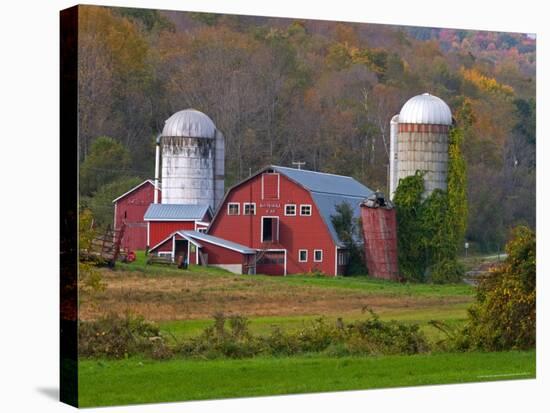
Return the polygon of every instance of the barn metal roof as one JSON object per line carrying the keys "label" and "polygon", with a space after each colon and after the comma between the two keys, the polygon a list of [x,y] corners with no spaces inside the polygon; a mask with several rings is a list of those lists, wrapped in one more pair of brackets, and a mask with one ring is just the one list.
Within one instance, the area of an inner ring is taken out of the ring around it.
{"label": "barn metal roof", "polygon": [[248,247],[231,241],[214,236],[199,232],[195,231],[177,231],[181,234],[191,238],[196,239],[200,241],[206,242],[246,254],[253,254],[257,252],[257,250]]}
{"label": "barn metal roof", "polygon": [[399,123],[429,124],[452,125],[452,116],[450,108],[443,100],[438,97],[427,93],[412,97],[404,104],[399,115]]}
{"label": "barn metal roof", "polygon": [[144,215],[144,221],[172,221],[195,220],[200,220],[204,217],[206,213],[211,213],[209,205],[174,204],[159,204],[151,204]]}
{"label": "barn metal roof", "polygon": [[[364,201],[365,197],[357,197],[311,192],[314,201],[334,241],[343,247],[343,243],[338,236],[337,232],[332,223],[331,215],[332,216],[336,214],[336,207],[344,202],[349,204],[352,209],[354,218],[359,218],[361,213],[360,210],[360,203]],[[356,238],[355,242],[361,242],[361,238]],[[369,190],[371,195],[373,192]]]}
{"label": "barn metal roof", "polygon": [[214,123],[206,114],[194,109],[187,109],[175,113],[166,120],[163,130],[162,136],[181,137],[204,138],[214,138],[216,133],[216,128]]}
{"label": "barn metal roof", "polygon": [[373,191],[356,180],[352,177],[299,169],[277,166],[271,166],[272,169],[286,176],[309,190],[320,214],[330,232],[333,239],[338,245],[343,245],[332,223],[332,216],[336,214],[336,206],[345,202],[351,205],[355,219],[360,217],[360,209],[359,205],[362,201],[373,193]]}
{"label": "barn metal roof", "polygon": [[331,194],[357,196],[364,197],[368,196],[372,191],[351,177],[313,171],[277,166],[271,166],[272,169],[283,174],[292,180],[298,183],[307,189],[314,192],[319,192]]}

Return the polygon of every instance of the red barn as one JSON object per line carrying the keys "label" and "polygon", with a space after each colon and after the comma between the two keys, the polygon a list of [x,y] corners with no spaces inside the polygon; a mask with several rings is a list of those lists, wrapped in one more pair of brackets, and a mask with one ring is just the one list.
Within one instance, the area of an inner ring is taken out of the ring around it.
{"label": "red barn", "polygon": [[146,242],[148,246],[152,247],[156,246],[167,237],[176,231],[194,230],[199,231],[206,231],[212,216],[212,212],[209,205],[175,204],[150,204],[144,216],[144,220],[146,223]]}
{"label": "red barn", "polygon": [[[114,228],[118,230],[125,221],[126,226],[121,244],[122,248],[128,249],[133,251],[138,250],[145,250],[147,245],[147,225],[144,219],[144,215],[154,198],[154,183],[150,180],[146,180],[115,199],[112,201],[114,205]],[[159,199],[161,194],[159,190]]]}
{"label": "red barn", "polygon": [[[256,273],[280,275],[318,271],[328,275],[344,274],[348,255],[344,243],[340,240],[332,223],[331,216],[336,214],[336,206],[345,202],[351,206],[355,217],[360,218],[360,203],[372,193],[370,189],[350,177],[277,166],[268,166],[241,182],[230,188],[218,209],[207,231],[208,235],[233,242],[257,250]],[[219,260],[223,261],[223,253]]]}

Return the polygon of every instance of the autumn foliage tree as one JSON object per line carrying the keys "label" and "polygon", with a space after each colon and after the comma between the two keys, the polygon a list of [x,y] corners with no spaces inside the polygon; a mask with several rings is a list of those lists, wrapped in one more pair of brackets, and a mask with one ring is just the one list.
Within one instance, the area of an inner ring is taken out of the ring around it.
{"label": "autumn foliage tree", "polygon": [[535,233],[527,227],[521,226],[513,230],[512,237],[506,246],[507,257],[504,263],[484,276],[478,287],[476,302],[469,310],[469,321],[458,342],[459,348],[466,349],[481,349],[489,351],[495,351],[513,349],[526,349],[533,348],[536,343],[536,242]]}
{"label": "autumn foliage tree", "polygon": [[[84,166],[98,137],[108,136],[128,150],[128,160],[113,168],[129,178],[150,179],[154,170],[154,137],[163,130],[164,120],[176,111],[193,107],[208,114],[226,137],[226,186],[230,186],[267,164],[292,165],[292,161],[305,161],[307,169],[350,175],[374,190],[387,190],[389,122],[409,97],[426,91],[445,99],[457,114],[464,105],[474,115],[464,130],[463,154],[468,171],[466,193],[472,212],[466,222],[468,240],[481,250],[495,250],[502,246],[509,228],[522,223],[534,228],[535,138],[536,40],[520,34],[421,28],[200,13],[192,13],[85,6],[79,12],[79,158]],[[100,187],[113,181],[109,180],[80,188],[88,198],[100,194],[95,203],[105,210],[111,206]]]}

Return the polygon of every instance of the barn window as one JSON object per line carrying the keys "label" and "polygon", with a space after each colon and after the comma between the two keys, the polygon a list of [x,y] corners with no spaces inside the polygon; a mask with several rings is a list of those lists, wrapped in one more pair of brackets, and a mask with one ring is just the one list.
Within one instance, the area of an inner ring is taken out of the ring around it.
{"label": "barn window", "polygon": [[338,254],[338,265],[347,265],[349,260],[349,253],[346,251],[339,251]]}
{"label": "barn window", "polygon": [[315,249],[317,250],[314,250],[314,262],[322,262],[323,260],[323,250],[319,249]]}
{"label": "barn window", "polygon": [[228,203],[228,210],[227,214],[230,215],[239,215],[240,213],[240,204],[238,203]]}
{"label": "barn window", "polygon": [[288,216],[295,216],[296,214],[296,204],[286,204],[285,207],[285,215]]}
{"label": "barn window", "polygon": [[311,205],[307,204],[302,204],[300,207],[300,215],[303,216],[311,216]]}
{"label": "barn window", "polygon": [[127,211],[124,211],[124,217],[126,220],[127,216]]}
{"label": "barn window", "polygon": [[261,242],[274,242],[278,241],[279,235],[279,222],[278,217],[262,217],[261,232]]}
{"label": "barn window", "polygon": [[299,252],[299,262],[307,262],[308,256],[308,251],[305,249],[300,249]]}
{"label": "barn window", "polygon": [[244,215],[255,215],[255,208],[256,204],[254,203],[243,203],[243,207],[244,211],[243,210]]}
{"label": "barn window", "polygon": [[208,228],[199,228],[198,227],[197,232],[202,233],[206,233],[207,229]]}

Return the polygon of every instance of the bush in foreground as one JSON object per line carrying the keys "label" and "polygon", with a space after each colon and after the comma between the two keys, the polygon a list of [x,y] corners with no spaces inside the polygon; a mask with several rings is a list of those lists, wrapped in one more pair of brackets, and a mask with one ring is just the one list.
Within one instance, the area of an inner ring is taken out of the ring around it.
{"label": "bush in foreground", "polygon": [[258,355],[279,356],[287,356],[312,353],[324,353],[336,356],[353,355],[414,354],[429,351],[429,346],[424,335],[416,324],[406,324],[395,321],[385,322],[380,320],[377,315],[371,312],[371,318],[346,324],[339,318],[336,323],[328,323],[323,317],[307,323],[297,331],[284,331],[276,327],[266,336],[254,336],[249,332],[247,319],[239,316],[226,317],[222,314],[216,315],[214,325],[206,328],[200,336],[181,343],[179,353],[187,357],[195,357],[216,358],[220,357],[237,358],[250,357]]}
{"label": "bush in foreground", "polygon": [[535,348],[536,342],[536,244],[535,233],[527,227],[520,226],[513,231],[513,235],[506,247],[507,257],[504,264],[490,271],[481,279],[477,289],[476,303],[468,310],[469,320],[464,328],[458,330],[451,328],[443,323],[431,322],[434,326],[447,334],[448,339],[441,343],[444,348],[454,350],[483,350],[487,351],[520,350]]}
{"label": "bush in foreground", "polygon": [[159,328],[155,325],[146,321],[141,317],[133,316],[127,313],[123,318],[113,313],[92,322],[79,322],[78,339],[79,355],[85,357],[125,358],[131,355],[142,354],[157,358],[165,358],[170,356],[170,352],[160,334]]}

